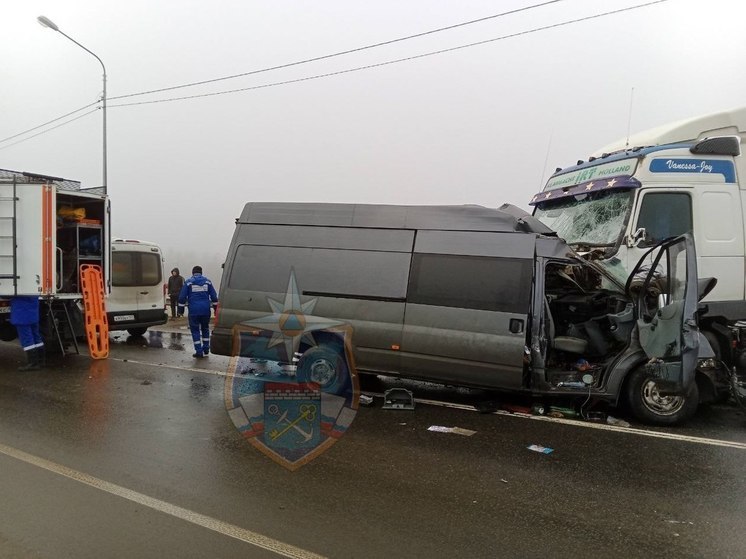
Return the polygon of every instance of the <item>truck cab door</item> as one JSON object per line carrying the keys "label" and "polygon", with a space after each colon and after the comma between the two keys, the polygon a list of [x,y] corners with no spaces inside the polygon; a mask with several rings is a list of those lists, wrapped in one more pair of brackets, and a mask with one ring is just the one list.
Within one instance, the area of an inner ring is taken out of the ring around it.
{"label": "truck cab door", "polygon": [[636,305],[639,343],[649,360],[648,369],[661,385],[666,387],[673,393],[683,393],[693,381],[698,357],[698,327],[696,318],[697,304],[697,276],[696,257],[693,240],[688,233],[662,242],[645,253],[627,280],[627,293]]}

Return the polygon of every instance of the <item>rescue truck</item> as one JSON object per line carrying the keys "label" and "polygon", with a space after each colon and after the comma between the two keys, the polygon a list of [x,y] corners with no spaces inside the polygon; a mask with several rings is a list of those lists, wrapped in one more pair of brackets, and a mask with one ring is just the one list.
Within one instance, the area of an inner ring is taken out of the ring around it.
{"label": "rescue truck", "polygon": [[15,338],[15,328],[10,324],[9,299],[16,295],[37,295],[42,299],[41,312],[42,332],[50,349],[58,346],[63,350],[72,343],[77,349],[76,338],[84,336],[84,323],[80,277],[80,267],[85,264],[100,266],[106,291],[109,291],[110,259],[109,226],[110,202],[102,188],[81,188],[80,182],[56,177],[0,169],[0,340],[9,341]]}

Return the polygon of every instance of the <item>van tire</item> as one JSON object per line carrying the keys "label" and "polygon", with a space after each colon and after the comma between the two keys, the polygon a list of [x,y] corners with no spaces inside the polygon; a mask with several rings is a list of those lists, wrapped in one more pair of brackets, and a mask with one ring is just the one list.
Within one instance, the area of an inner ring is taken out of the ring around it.
{"label": "van tire", "polygon": [[655,378],[643,367],[638,367],[630,376],[626,384],[626,400],[631,412],[636,418],[644,423],[656,425],[674,425],[682,422],[689,418],[696,412],[699,401],[699,394],[697,383],[692,381],[686,394],[682,396],[663,396],[659,395]]}
{"label": "van tire", "polygon": [[325,392],[335,392],[338,386],[344,383],[347,377],[347,370],[343,354],[329,346],[321,345],[309,349],[303,354],[298,363],[297,378],[299,383],[315,383]]}
{"label": "van tire", "polygon": [[127,332],[133,337],[139,337],[144,335],[147,330],[147,327],[140,327],[138,328],[133,328],[127,329]]}

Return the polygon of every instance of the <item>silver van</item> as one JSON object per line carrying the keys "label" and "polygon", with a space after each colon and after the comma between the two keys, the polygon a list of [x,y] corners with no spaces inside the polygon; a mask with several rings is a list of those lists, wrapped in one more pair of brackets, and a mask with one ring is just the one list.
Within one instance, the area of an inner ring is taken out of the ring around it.
{"label": "silver van", "polygon": [[[492,209],[479,206],[416,206],[286,203],[248,203],[241,214],[224,265],[218,313],[211,346],[214,353],[231,355],[234,327],[250,324],[277,311],[277,302],[292,301],[289,286],[295,286],[298,309],[283,309],[287,317],[313,305],[313,315],[352,326],[352,348],[357,371],[544,396],[590,397],[615,403],[624,399],[638,418],[650,423],[674,424],[694,414],[701,396],[706,400],[729,388],[708,358],[714,355],[697,328],[698,287],[694,246],[688,235],[669,240],[649,250],[629,277],[607,262],[602,268],[594,260],[594,253],[579,254],[529,214],[513,206]],[[313,334],[316,346],[324,346],[323,334]]]}

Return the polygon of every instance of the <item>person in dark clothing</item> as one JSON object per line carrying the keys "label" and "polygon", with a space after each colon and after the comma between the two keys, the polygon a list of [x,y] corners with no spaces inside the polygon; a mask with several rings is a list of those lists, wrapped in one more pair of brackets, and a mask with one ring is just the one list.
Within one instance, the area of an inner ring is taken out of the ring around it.
{"label": "person in dark clothing", "polygon": [[178,297],[179,309],[179,314],[182,315],[184,311],[184,306],[188,301],[189,311],[188,318],[195,349],[194,358],[202,358],[209,354],[210,341],[209,332],[209,324],[212,308],[218,301],[218,296],[210,280],[203,275],[201,266],[195,266],[192,271],[193,276],[187,279]]}
{"label": "person in dark clothing", "polygon": [[[171,315],[172,319],[177,317],[177,308],[178,298],[185,281],[183,277],[181,276],[178,268],[171,269],[171,275],[168,281],[168,291],[171,310]],[[183,312],[178,314],[178,316],[183,316]]]}
{"label": "person in dark clothing", "polygon": [[21,345],[26,355],[27,363],[17,369],[22,371],[37,370],[45,364],[45,349],[43,340],[40,333],[39,324],[39,298],[35,296],[15,296],[10,299],[11,314],[10,321],[16,328]]}

